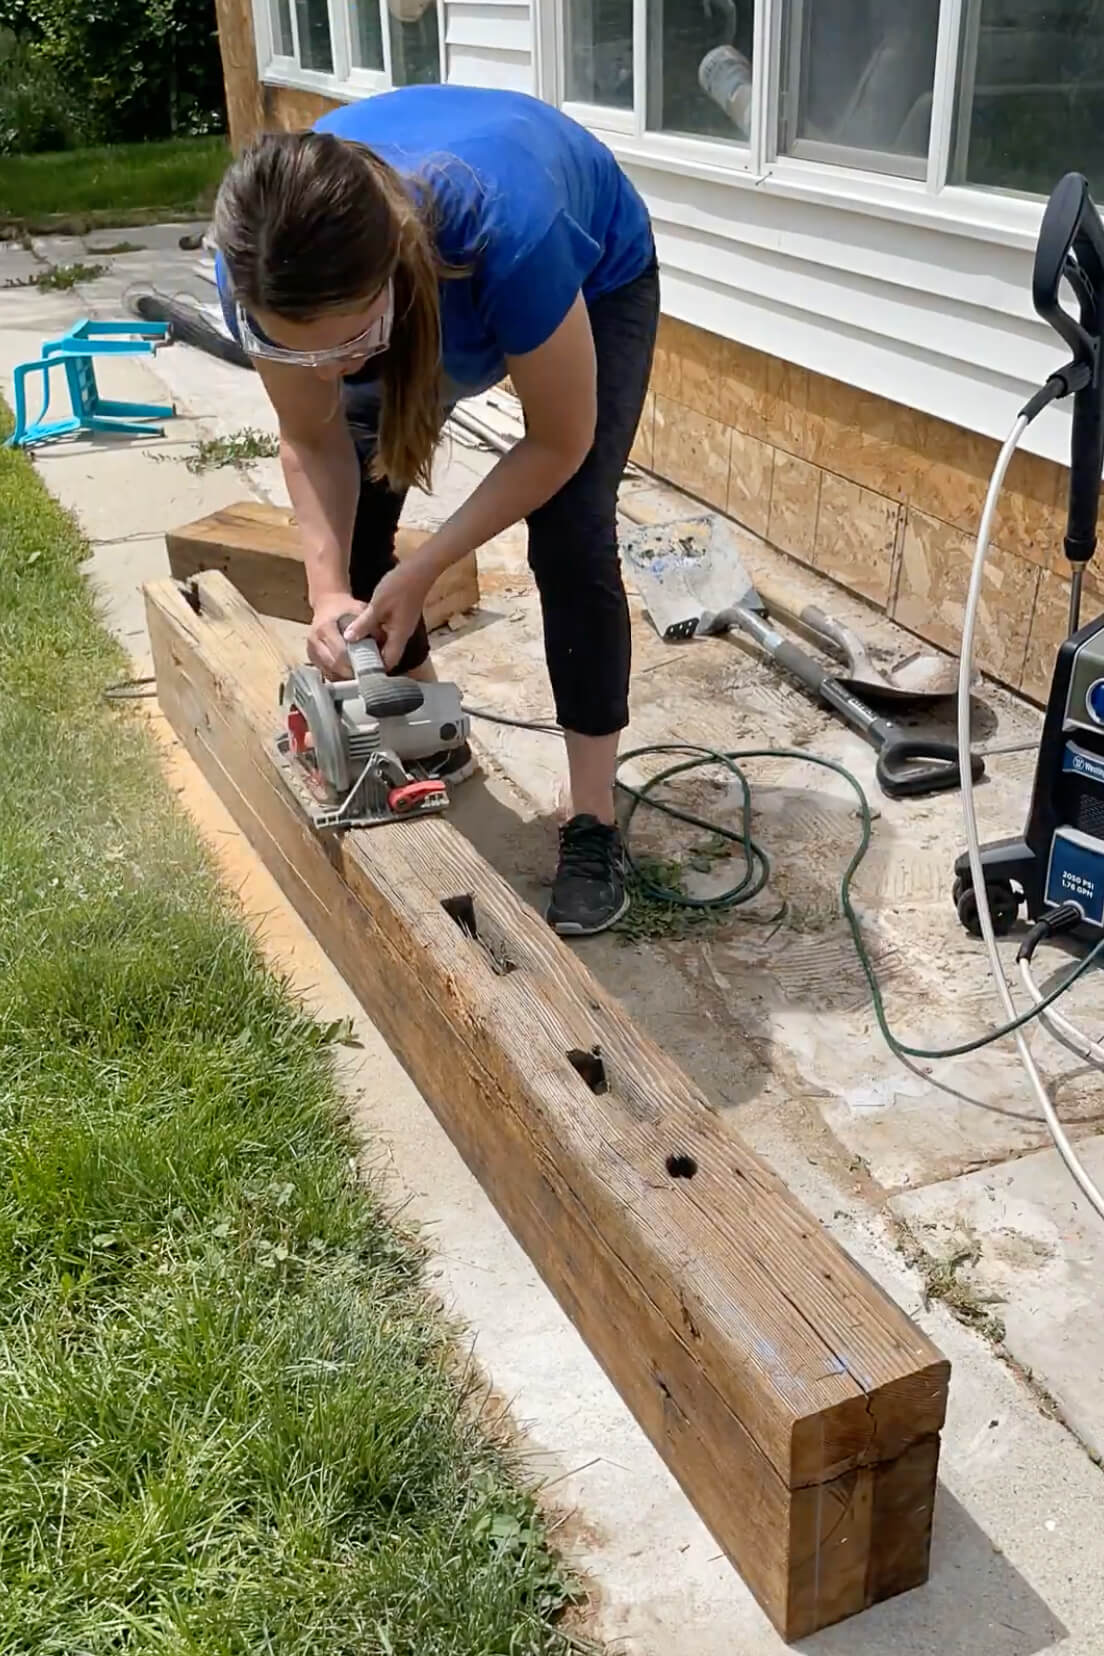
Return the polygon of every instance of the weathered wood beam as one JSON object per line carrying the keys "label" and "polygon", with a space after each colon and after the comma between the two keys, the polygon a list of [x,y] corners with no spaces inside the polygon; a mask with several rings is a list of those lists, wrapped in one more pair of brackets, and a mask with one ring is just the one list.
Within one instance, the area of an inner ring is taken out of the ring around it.
{"label": "weathered wood beam", "polygon": [[[207,569],[219,569],[260,614],[295,621],[311,621],[304,561],[298,529],[291,511],[246,499],[167,533],[166,540],[170,569],[175,579],[186,580]],[[476,607],[480,601],[476,555],[472,553],[444,573],[431,587],[424,610],[426,625],[432,631]],[[428,537],[428,531],[403,527],[397,532],[396,555],[400,562],[414,552]]]}
{"label": "weathered wood beam", "polygon": [[799,1638],[925,1580],[949,1366],[926,1337],[811,1218],[566,946],[444,818],[328,837],[315,835],[286,790],[268,745],[277,722],[277,687],[290,662],[279,641],[223,576],[210,572],[193,583],[198,614],[172,581],[147,587],[147,613],[162,709],[285,892],[323,943],[719,1542],[786,1639]]}

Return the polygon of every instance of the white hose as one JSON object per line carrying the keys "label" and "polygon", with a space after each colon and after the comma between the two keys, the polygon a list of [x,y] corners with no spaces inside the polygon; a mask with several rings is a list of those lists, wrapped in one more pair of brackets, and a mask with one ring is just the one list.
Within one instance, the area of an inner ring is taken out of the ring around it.
{"label": "white hose", "polygon": [[[959,667],[957,722],[959,753],[966,757],[970,754],[971,732],[970,688],[973,669],[974,640],[993,521],[1006,474],[1029,419],[1021,413],[1002,448],[992,476],[980,526],[965,607]],[[1001,1003],[1009,1023],[1019,1015],[1008,985],[996,940],[985,883],[971,769],[964,756],[961,790],[965,835],[980,928]],[[1100,1218],[1104,1219],[1104,1196],[1093,1182],[1071,1146],[1030,1051],[1022,1027],[1013,1031],[1021,1060],[1057,1150],[1076,1184]]]}
{"label": "white hose", "polygon": [[[1072,1046],[1080,1056],[1097,1065],[1104,1066],[1104,1047],[1094,1041],[1051,1006],[1041,1013],[1039,1019],[1056,1038]],[[1026,990],[1036,1005],[1041,1007],[1045,998],[1043,992],[1035,982],[1029,960],[1023,958],[1019,963],[1021,979]]]}

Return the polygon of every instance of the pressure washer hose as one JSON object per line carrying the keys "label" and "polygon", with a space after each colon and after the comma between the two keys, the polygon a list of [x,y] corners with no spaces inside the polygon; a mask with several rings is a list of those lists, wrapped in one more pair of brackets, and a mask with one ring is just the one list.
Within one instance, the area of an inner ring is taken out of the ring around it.
{"label": "pressure washer hose", "polygon": [[[995,934],[985,880],[975,802],[975,789],[969,766],[963,766],[961,782],[963,820],[979,924],[997,991],[1008,1022],[1015,1025],[1012,1031],[1031,1088],[1039,1104],[1052,1139],[1069,1173],[1099,1217],[1104,1218],[1104,1196],[1094,1183],[1068,1139],[1028,1045],[1006,977]],[[970,695],[977,621],[993,522],[1007,471],[1025,430],[1038,409],[1031,405],[1019,415],[1000,452],[991,479],[978,534],[965,607],[960,654],[957,715],[959,750],[969,752],[971,707]],[[1077,1039],[1087,1057],[1096,1044],[1063,1019],[1064,1033]],[[1037,1007],[1042,999],[1029,984]]]}

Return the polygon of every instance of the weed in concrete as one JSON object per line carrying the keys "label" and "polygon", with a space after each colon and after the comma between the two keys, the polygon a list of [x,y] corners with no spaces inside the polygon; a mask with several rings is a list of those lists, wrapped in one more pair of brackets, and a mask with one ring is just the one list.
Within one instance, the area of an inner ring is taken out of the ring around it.
{"label": "weed in concrete", "polygon": [[9,279],[4,285],[9,288],[28,288],[33,287],[46,291],[70,291],[78,285],[92,282],[106,273],[108,266],[101,264],[90,264],[79,261],[68,265],[49,265],[43,270],[26,277]]}
{"label": "weed in concrete", "polygon": [[[629,872],[630,909],[614,929],[621,942],[627,944],[681,939],[700,933],[703,927],[718,924],[730,918],[728,911],[720,907],[704,908],[687,906],[684,864],[672,859],[639,857]],[[688,856],[686,866],[698,867]],[[671,893],[670,898],[662,895],[663,891]]]}
{"label": "weed in concrete", "polygon": [[89,245],[88,251],[98,256],[124,255],[145,250],[145,244],[122,240],[118,242],[95,246]]}
{"label": "weed in concrete", "polygon": [[925,1309],[934,1301],[942,1302],[959,1321],[975,1330],[994,1345],[1001,1346],[1006,1338],[1004,1321],[989,1308],[1001,1302],[1000,1296],[982,1294],[961,1272],[979,1263],[981,1256],[981,1244],[974,1235],[963,1235],[949,1253],[941,1257],[929,1250],[906,1224],[898,1222],[898,1245],[908,1265],[922,1276]]}
{"label": "weed in concrete", "polygon": [[108,267],[101,263],[87,263],[78,261],[67,265],[51,266],[35,279],[35,283],[40,289],[48,291],[70,291],[76,286],[94,281],[106,273]]}
{"label": "weed in concrete", "polygon": [[244,428],[224,437],[203,440],[198,443],[194,452],[185,459],[188,471],[199,474],[224,467],[242,465],[258,459],[278,458],[279,452],[279,441],[276,435],[251,428]]}

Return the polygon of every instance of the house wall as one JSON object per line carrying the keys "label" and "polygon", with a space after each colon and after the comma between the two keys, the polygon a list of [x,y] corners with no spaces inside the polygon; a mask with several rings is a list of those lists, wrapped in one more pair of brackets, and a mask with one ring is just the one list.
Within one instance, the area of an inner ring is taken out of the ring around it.
{"label": "house wall", "polygon": [[[974,541],[999,444],[989,438],[664,316],[648,403],[634,453],[639,463],[731,515],[774,545],[865,598],[923,639],[954,652],[957,646]],[[1045,701],[1055,652],[1065,633],[1070,589],[1062,546],[1068,471],[1046,457],[1020,452],[1013,461],[992,539],[979,628],[979,665],[994,678],[1038,701]],[[1093,566],[1086,575],[1086,615],[1104,604],[1104,582]]]}
{"label": "house wall", "polygon": [[[947,227],[930,204],[901,209],[888,182],[884,201],[853,209],[818,197],[817,183],[753,186],[635,151],[632,139],[608,138],[647,200],[655,225],[663,277],[664,315],[649,401],[634,453],[643,465],[734,516],[783,550],[863,596],[927,641],[953,649],[958,636],[973,542],[992,465],[1012,415],[1062,358],[1057,342],[1030,309],[1033,204],[1015,234],[1003,220],[981,235]],[[1029,446],[1015,461],[994,537],[980,628],[980,663],[991,676],[1037,700],[1045,699],[1054,652],[1064,633],[1068,588],[1061,548],[1068,422],[1053,410],[1028,433]],[[444,0],[445,73],[450,82],[548,89],[529,6],[513,0]],[[232,140],[236,146],[261,127],[291,129],[308,126],[341,97],[259,81],[250,0],[217,0]],[[1104,592],[1090,570],[1087,603]]]}

